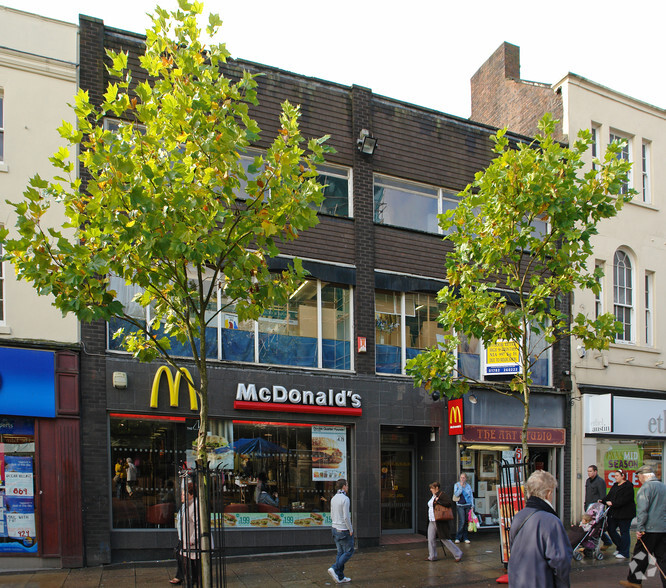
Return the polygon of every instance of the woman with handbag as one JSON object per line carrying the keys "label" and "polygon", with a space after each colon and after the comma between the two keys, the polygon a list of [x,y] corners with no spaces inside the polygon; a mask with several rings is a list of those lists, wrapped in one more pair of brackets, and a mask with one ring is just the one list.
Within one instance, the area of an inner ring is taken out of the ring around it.
{"label": "woman with handbag", "polygon": [[451,522],[453,519],[452,502],[449,496],[441,491],[439,482],[434,482],[429,485],[432,496],[428,503],[428,517],[429,521],[427,534],[429,555],[426,559],[428,561],[437,561],[437,537],[442,542],[443,548],[447,548],[454,557],[455,561],[458,562],[462,559],[463,552],[450,540],[451,530]]}

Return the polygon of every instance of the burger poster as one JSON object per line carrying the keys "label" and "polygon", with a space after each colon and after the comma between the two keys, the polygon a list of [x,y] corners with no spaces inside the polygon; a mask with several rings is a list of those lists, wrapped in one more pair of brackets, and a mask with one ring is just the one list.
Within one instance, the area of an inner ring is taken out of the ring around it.
{"label": "burger poster", "polygon": [[221,523],[228,528],[266,528],[279,527],[302,528],[313,528],[326,526],[330,527],[331,523],[330,513],[321,513],[317,512],[309,513],[302,512],[302,513],[295,512],[293,513],[223,513],[223,518],[212,522],[213,528]]}
{"label": "burger poster", "polygon": [[312,481],[335,481],[341,478],[347,478],[347,458],[346,454],[347,440],[347,431],[345,426],[324,426],[312,425]]}

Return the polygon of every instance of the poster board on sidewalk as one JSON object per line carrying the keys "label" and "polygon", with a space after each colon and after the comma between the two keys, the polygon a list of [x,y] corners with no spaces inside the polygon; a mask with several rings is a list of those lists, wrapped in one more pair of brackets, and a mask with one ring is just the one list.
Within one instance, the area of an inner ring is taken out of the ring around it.
{"label": "poster board on sidewalk", "polygon": [[501,488],[498,484],[497,489],[497,498],[499,511],[500,538],[502,562],[508,563],[510,554],[509,533],[513,516],[524,507],[524,486],[517,487]]}

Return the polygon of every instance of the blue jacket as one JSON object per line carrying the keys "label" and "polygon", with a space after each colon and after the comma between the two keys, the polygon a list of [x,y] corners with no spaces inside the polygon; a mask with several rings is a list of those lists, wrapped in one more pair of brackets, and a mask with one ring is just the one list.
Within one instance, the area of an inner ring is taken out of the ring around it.
{"label": "blue jacket", "polygon": [[457,503],[460,506],[469,506],[474,507],[474,501],[473,492],[471,487],[469,483],[466,483],[464,487],[459,483],[461,482],[456,482],[454,486],[454,496],[463,496],[466,504],[461,504],[462,500]]}

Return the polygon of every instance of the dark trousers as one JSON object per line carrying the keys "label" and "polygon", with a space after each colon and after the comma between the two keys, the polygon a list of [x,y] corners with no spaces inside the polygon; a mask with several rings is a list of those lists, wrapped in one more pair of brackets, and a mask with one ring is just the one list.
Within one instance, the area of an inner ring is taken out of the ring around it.
{"label": "dark trousers", "polygon": [[463,505],[457,504],[458,524],[458,528],[456,536],[456,540],[463,541],[468,539],[468,514],[471,509],[471,505],[467,504]]}
{"label": "dark trousers", "polygon": [[[636,543],[630,565],[630,572],[627,578],[629,582],[638,584],[650,577],[661,577],[662,587],[666,588],[666,577],[662,574],[666,572],[666,533],[646,533]],[[655,568],[654,564],[650,565],[648,556],[646,552],[646,548],[656,559],[657,564],[661,570]]]}
{"label": "dark trousers", "polygon": [[[620,519],[608,518],[608,532],[612,540],[615,544],[619,553],[628,558],[630,555],[631,536],[630,531],[631,519]],[[619,535],[617,531],[619,527]]]}

